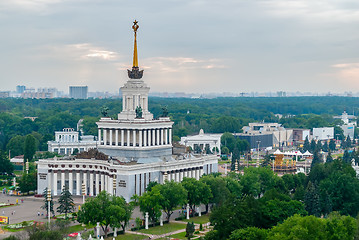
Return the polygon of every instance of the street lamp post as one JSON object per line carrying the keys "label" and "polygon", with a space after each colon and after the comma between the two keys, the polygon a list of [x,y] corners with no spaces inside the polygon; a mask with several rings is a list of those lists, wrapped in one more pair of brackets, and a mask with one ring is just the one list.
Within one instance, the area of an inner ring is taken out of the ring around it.
{"label": "street lamp post", "polygon": [[48,188],[47,190],[47,194],[48,208],[48,223],[50,226],[50,215],[51,207],[50,209],[51,201],[51,189]]}
{"label": "street lamp post", "polygon": [[259,146],[261,141],[258,140],[257,142],[258,146],[257,151],[257,167],[259,167]]}
{"label": "street lamp post", "polygon": [[85,183],[82,183],[82,189],[83,201],[83,205],[85,202],[85,198],[86,190]]}

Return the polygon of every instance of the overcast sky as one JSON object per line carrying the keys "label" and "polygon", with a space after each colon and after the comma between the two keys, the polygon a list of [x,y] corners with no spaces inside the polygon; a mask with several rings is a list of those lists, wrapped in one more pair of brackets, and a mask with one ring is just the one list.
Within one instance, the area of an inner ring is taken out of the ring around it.
{"label": "overcast sky", "polygon": [[295,91],[330,92],[359,91],[359,0],[173,0],[131,1],[111,0],[0,0],[0,90],[15,90],[16,85],[25,85],[29,87],[55,87],[67,93],[69,85],[89,85],[89,91],[103,91],[116,92],[127,80],[126,68],[131,68],[133,47],[133,33],[131,27],[135,18],[139,21],[138,41],[139,61],[140,68],[144,68],[144,79],[153,91],[168,92],[175,92],[179,91],[200,93],[205,92]]}

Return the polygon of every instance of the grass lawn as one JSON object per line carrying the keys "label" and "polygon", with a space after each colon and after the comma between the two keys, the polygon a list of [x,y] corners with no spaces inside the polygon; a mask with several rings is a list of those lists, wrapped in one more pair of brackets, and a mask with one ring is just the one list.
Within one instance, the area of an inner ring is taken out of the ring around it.
{"label": "grass lawn", "polygon": [[[171,238],[182,239],[180,240],[184,239],[182,240],[187,240],[187,237],[185,237],[186,233],[187,232],[182,232],[180,233],[179,233],[169,236]],[[198,236],[196,235],[194,235],[194,238]]]}
{"label": "grass lawn", "polygon": [[[119,240],[139,240],[148,239],[148,237],[143,235],[130,234],[126,233],[123,235],[119,235],[114,239]],[[114,237],[110,237],[106,238],[106,240],[112,240],[113,238]]]}
{"label": "grass lawn", "polygon": [[209,221],[209,216],[207,213],[206,215],[202,215],[201,217],[196,216],[198,217],[193,217],[188,220],[186,219],[185,219],[181,221],[189,222],[193,222],[197,224],[201,224],[208,223]]}
{"label": "grass lawn", "polygon": [[80,225],[82,224],[77,224],[79,225],[74,225],[69,227],[68,230],[70,233],[82,231],[86,228],[86,229],[90,229],[94,228],[95,225],[90,225],[90,224],[83,227],[83,226]]}
{"label": "grass lawn", "polygon": [[149,229],[143,229],[137,231],[142,233],[158,235],[171,232],[182,229],[185,229],[186,227],[186,225],[185,224],[177,223],[168,223],[170,224],[165,224],[162,226],[150,227],[151,225],[150,226],[149,224]]}

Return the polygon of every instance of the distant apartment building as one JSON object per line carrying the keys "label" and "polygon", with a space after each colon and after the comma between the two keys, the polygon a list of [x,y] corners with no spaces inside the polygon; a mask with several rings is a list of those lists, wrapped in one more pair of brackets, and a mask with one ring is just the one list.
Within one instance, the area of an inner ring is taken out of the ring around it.
{"label": "distant apartment building", "polygon": [[22,85],[17,85],[16,88],[16,93],[21,94],[26,90],[26,86]]}
{"label": "distant apartment building", "polygon": [[87,99],[88,97],[88,86],[70,86],[69,89],[69,94],[70,98],[79,99]]}
{"label": "distant apartment building", "polygon": [[27,99],[27,98],[38,99],[54,98],[57,97],[57,89],[55,88],[38,88],[36,92],[34,88],[28,88],[30,89],[25,89],[25,90],[22,94],[21,92],[21,97]]}
{"label": "distant apartment building", "polygon": [[0,98],[6,98],[10,97],[10,91],[0,91]]}

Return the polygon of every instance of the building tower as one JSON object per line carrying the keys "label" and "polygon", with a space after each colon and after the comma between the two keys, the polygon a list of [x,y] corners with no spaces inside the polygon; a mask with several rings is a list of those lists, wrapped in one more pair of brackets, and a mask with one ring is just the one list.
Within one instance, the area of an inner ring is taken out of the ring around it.
{"label": "building tower", "polygon": [[137,34],[139,27],[138,23],[136,19],[132,27],[134,31],[134,42],[133,63],[132,70],[128,70],[128,80],[121,89],[122,95],[122,110],[118,115],[118,121],[105,116],[97,123],[99,131],[98,133],[100,144],[98,149],[108,155],[122,160],[135,161],[139,163],[145,163],[164,160],[169,162],[172,158],[172,128],[173,122],[165,115],[156,119],[153,118],[153,114],[148,111],[148,94],[150,89],[145,83],[143,79],[143,70],[140,70],[138,65],[137,42]]}

